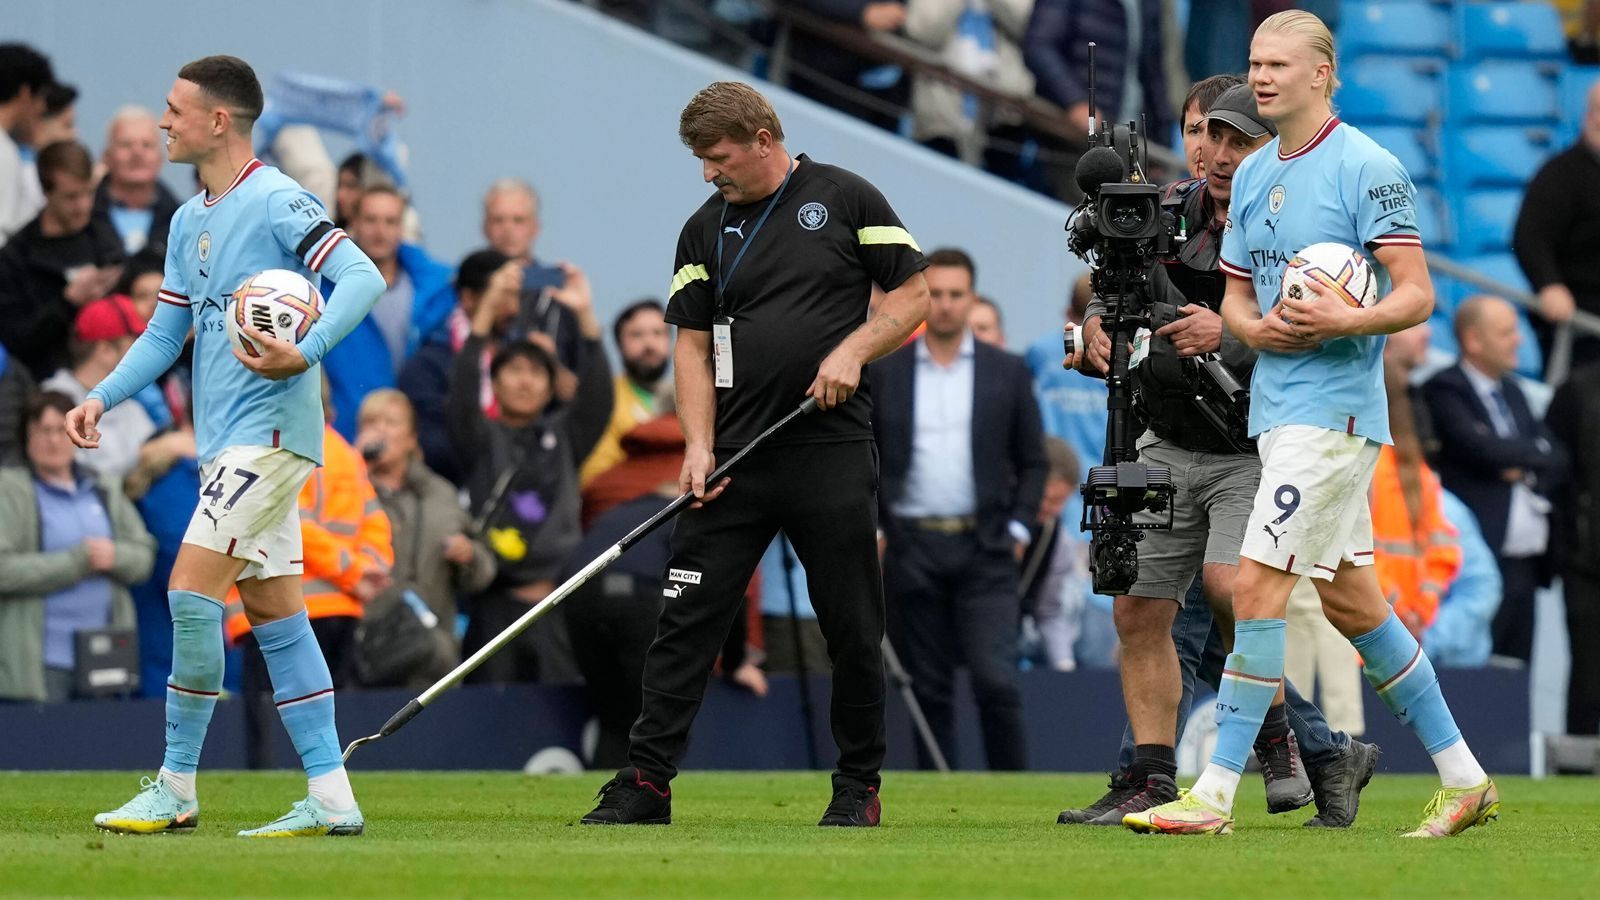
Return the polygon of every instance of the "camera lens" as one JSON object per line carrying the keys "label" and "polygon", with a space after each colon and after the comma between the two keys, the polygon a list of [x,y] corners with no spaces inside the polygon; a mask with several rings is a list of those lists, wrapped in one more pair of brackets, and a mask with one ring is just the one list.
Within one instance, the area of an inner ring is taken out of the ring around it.
{"label": "camera lens", "polygon": [[1110,229],[1122,235],[1132,236],[1140,234],[1152,219],[1153,209],[1148,200],[1142,197],[1117,197],[1109,199],[1106,203],[1103,219]]}

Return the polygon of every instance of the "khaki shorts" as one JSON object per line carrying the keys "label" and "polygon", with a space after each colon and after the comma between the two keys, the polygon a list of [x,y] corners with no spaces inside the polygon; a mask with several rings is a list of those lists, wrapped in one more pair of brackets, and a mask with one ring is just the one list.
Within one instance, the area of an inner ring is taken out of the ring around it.
{"label": "khaki shorts", "polygon": [[312,461],[284,449],[259,446],[228,447],[201,469],[202,495],[182,541],[248,562],[238,580],[303,574],[303,560],[298,498],[302,488],[316,466]]}
{"label": "khaki shorts", "polygon": [[[1202,564],[1220,563],[1237,566],[1242,541],[1257,490],[1261,468],[1260,460],[1253,454],[1194,452],[1148,433],[1139,441],[1141,463],[1170,468],[1174,487],[1172,528],[1146,531],[1138,546],[1139,580],[1128,592],[1131,596],[1174,600],[1181,604]],[[1165,514],[1144,513],[1136,517],[1137,522],[1165,521]]]}

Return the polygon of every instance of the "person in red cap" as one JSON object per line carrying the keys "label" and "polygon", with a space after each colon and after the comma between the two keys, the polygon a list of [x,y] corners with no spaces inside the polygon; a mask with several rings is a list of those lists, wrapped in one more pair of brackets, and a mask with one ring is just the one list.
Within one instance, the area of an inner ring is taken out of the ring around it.
{"label": "person in red cap", "polygon": [[[61,369],[41,384],[41,389],[60,391],[79,405],[86,399],[88,392],[112,371],[135,340],[145,329],[145,321],[129,297],[118,294],[89,302],[78,311],[69,343],[70,367]],[[104,429],[99,451],[77,450],[76,461],[90,470],[122,480],[137,466],[140,448],[156,432],[157,427],[141,403],[125,403],[108,411],[102,421],[110,420],[111,427]]]}

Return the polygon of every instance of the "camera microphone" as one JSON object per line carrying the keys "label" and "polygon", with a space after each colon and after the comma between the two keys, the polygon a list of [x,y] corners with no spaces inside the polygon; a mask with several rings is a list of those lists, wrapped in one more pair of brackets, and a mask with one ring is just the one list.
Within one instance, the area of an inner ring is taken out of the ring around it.
{"label": "camera microphone", "polygon": [[1075,180],[1080,190],[1087,196],[1097,196],[1103,184],[1120,182],[1124,179],[1125,172],[1122,160],[1114,148],[1103,146],[1091,147],[1078,161],[1075,170]]}

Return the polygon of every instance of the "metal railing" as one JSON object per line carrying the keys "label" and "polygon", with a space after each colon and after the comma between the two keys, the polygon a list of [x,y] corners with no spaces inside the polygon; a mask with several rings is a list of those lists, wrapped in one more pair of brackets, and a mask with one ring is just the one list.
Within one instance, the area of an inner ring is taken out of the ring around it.
{"label": "metal railing", "polygon": [[[1535,316],[1540,316],[1540,305],[1537,296],[1527,291],[1488,277],[1466,266],[1435,253],[1428,252],[1427,261],[1431,271],[1472,286],[1485,293],[1500,297],[1528,311]],[[1570,321],[1556,326],[1549,358],[1545,360],[1545,383],[1552,387],[1559,386],[1570,372],[1572,347],[1575,332],[1594,337],[1600,337],[1600,316],[1578,309]]]}

